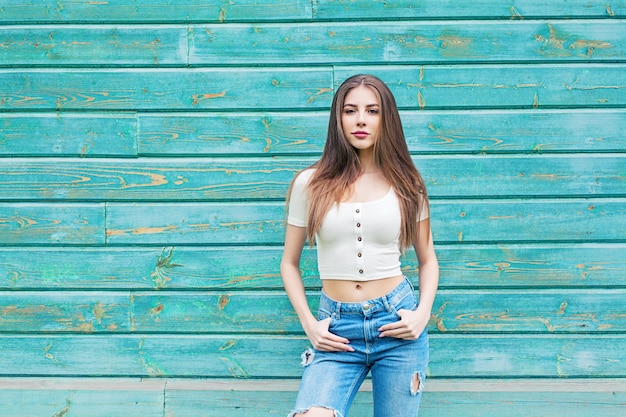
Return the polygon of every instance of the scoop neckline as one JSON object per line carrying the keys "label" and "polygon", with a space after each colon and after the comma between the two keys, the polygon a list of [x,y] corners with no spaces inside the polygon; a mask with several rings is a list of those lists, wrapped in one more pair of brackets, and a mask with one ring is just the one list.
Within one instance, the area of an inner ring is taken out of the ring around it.
{"label": "scoop neckline", "polygon": [[353,205],[360,204],[370,204],[379,202],[384,200],[390,196],[392,193],[393,189],[390,185],[389,189],[385,195],[381,197],[374,200],[365,201],[349,202],[340,202],[340,204],[349,204]]}

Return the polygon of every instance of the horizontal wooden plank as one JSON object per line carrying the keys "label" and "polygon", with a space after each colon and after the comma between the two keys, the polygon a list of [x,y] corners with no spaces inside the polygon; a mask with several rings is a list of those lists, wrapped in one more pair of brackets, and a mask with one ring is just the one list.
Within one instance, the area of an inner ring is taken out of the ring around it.
{"label": "horizontal wooden plank", "polygon": [[375,74],[388,84],[401,108],[439,109],[448,108],[523,108],[566,107],[577,108],[584,107],[625,106],[626,96],[623,92],[626,87],[626,66],[619,64],[603,66],[598,64],[520,65],[489,65],[423,66],[419,67],[407,66],[379,66],[335,67],[334,73],[336,85],[356,73],[362,72]]}
{"label": "horizontal wooden plank", "polygon": [[329,108],[332,95],[332,73],[329,68],[238,68],[136,69],[29,69],[0,69],[0,84],[4,86],[0,96],[0,110],[38,109],[57,110],[79,109],[84,110],[155,110],[170,109],[193,110],[208,109],[224,111],[228,109],[291,108]]}
{"label": "horizontal wooden plank", "polygon": [[314,10],[316,18],[337,20],[348,19],[352,20],[371,19],[421,19],[496,18],[521,19],[542,18],[546,17],[555,18],[584,17],[617,17],[626,15],[626,6],[622,1],[616,0],[611,1],[591,0],[553,0],[549,2],[543,2],[539,0],[517,0],[506,2],[495,0],[479,0],[475,1],[463,0],[444,0],[433,2],[416,2],[412,0],[393,0],[382,2],[374,2],[363,0],[322,0],[315,2],[319,5]]}
{"label": "horizontal wooden plank", "polygon": [[[431,206],[432,227],[436,243],[474,243],[549,242],[566,241],[590,242],[623,241],[622,227],[626,213],[625,199],[543,200],[487,200],[478,202],[473,200],[454,200],[434,201]],[[145,244],[169,245],[198,244],[215,246],[236,244],[241,245],[282,244],[284,232],[284,203],[255,202],[254,204],[212,203],[154,203],[150,204],[114,203],[107,204],[107,242],[114,245]]]}
{"label": "horizontal wooden plank", "polygon": [[40,110],[107,109],[128,110],[256,110],[260,109],[291,110],[329,109],[333,90],[332,78],[337,84],[357,72],[372,72],[388,83],[402,109],[518,108],[585,107],[616,107],[626,105],[626,66],[622,64],[609,64],[489,65],[418,66],[357,66],[329,68],[199,68],[177,69],[53,69],[25,70],[8,69],[0,70],[0,83],[5,86],[0,94],[0,110],[36,109]]}
{"label": "horizontal wooden plank", "polygon": [[[568,410],[568,416],[586,417],[600,412],[604,416],[622,417],[626,396],[622,393],[558,392],[525,392],[523,388],[517,392],[433,392],[430,388],[435,381],[430,380],[425,383],[426,388],[421,401],[419,412],[419,416],[456,417],[460,416],[483,417],[505,416],[510,417],[524,417],[529,415],[552,416],[561,414],[564,408]],[[241,392],[176,391],[166,391],[166,409],[172,416],[181,417],[211,416],[216,414],[243,417],[275,415],[287,415],[292,409],[295,403],[295,393],[281,391],[277,392]],[[362,391],[357,394],[348,416],[373,416],[373,402],[371,393]],[[482,385],[484,381],[473,381],[474,384]],[[527,381],[528,386],[534,382]]]}
{"label": "horizontal wooden plank", "polygon": [[[239,290],[257,289],[280,290],[284,288],[278,270],[283,247],[183,247],[161,248],[121,247],[93,248],[87,247],[65,248],[0,248],[0,289],[20,290],[57,289],[72,290],[89,289],[97,290],[164,289]],[[603,287],[626,288],[626,265],[623,260],[625,244],[590,244],[568,245],[561,244],[527,245],[438,245],[436,249],[440,268],[440,289],[471,288],[588,288]],[[315,250],[307,248],[302,258],[301,271],[306,288],[320,289]],[[418,266],[414,251],[408,251],[403,258],[403,272],[417,284]]]}
{"label": "horizontal wooden plank", "polygon": [[311,20],[312,6],[309,0],[274,0],[270,2],[256,0],[222,1],[187,0],[183,3],[179,2],[172,4],[156,0],[143,0],[138,4],[130,3],[126,0],[109,0],[105,2],[97,2],[85,0],[14,0],[2,7],[2,21],[6,23],[43,22],[53,23],[84,22],[98,23],[105,22],[183,22],[202,21],[219,22],[246,21]]}
{"label": "horizontal wooden plank", "polygon": [[[50,415],[67,407],[67,416],[89,415],[98,416],[122,416],[124,412],[145,416],[162,416],[164,403],[167,416],[206,416],[223,415],[247,417],[265,416],[275,414],[286,415],[293,406],[299,381],[291,380],[228,380],[184,379],[80,378],[1,378],[0,383],[0,408],[11,416]],[[585,379],[581,381],[567,380],[523,379],[491,381],[487,380],[429,379],[420,407],[420,415],[452,417],[462,415],[493,417],[503,415],[514,417],[527,416],[528,409],[537,409],[533,413],[539,415],[557,415],[550,410],[556,407],[568,407],[568,415],[585,417],[601,410],[603,417],[621,417],[625,403],[623,385],[619,379]],[[370,416],[372,412],[371,382],[365,381],[351,408],[351,416]],[[81,412],[87,405],[92,406],[88,413]],[[155,411],[159,399],[160,414]]]}
{"label": "horizontal wooden plank", "polygon": [[[383,2],[373,2],[365,0],[317,0],[313,3],[305,0],[274,0],[269,3],[256,0],[246,0],[234,2],[220,1],[208,2],[200,0],[187,0],[184,4],[178,3],[173,7],[156,0],[142,0],[140,8],[122,0],[110,0],[106,2],[51,0],[22,0],[3,5],[2,21],[6,23],[41,22],[57,23],[66,22],[178,22],[236,22],[240,21],[257,22],[283,20],[310,21],[311,17],[318,20],[409,19],[475,19],[486,18],[519,19],[548,18],[557,19],[577,17],[612,18],[626,16],[626,6],[620,0],[554,0],[548,3],[537,0],[518,0],[504,3],[497,0],[458,1],[452,0],[417,3],[411,0],[390,0]],[[27,8],[30,13],[23,13]]]}
{"label": "horizontal wooden plank", "polygon": [[[401,116],[409,150],[418,153],[437,153],[590,152],[622,152],[626,150],[626,139],[622,133],[626,126],[626,111],[620,109],[571,110],[464,111],[402,111]],[[141,155],[153,156],[247,155],[322,154],[329,117],[327,112],[275,113],[266,112],[257,114],[243,113],[220,114],[204,113],[171,114],[155,113],[139,113],[138,149]]]}
{"label": "horizontal wooden plank", "polygon": [[[290,183],[297,172],[314,162],[313,158],[239,158],[221,158],[165,159],[91,159],[78,161],[74,159],[26,159],[20,158],[4,160],[0,172],[0,194],[4,200],[33,200],[60,198],[66,201],[130,201],[149,200],[204,201],[284,199]],[[581,154],[577,155],[557,155],[439,156],[413,157],[422,174],[431,198],[521,197],[626,196],[626,173],[621,169],[626,163],[626,154]]]}
{"label": "horizontal wooden plank", "polygon": [[108,332],[128,332],[130,328],[130,295],[122,293],[84,292],[1,292],[0,296],[0,332],[74,332],[85,333]]}
{"label": "horizontal wooden plank", "polygon": [[[50,376],[146,377],[150,376],[220,378],[299,378],[302,371],[300,354],[308,347],[308,342],[301,337],[269,335],[248,336],[178,335],[163,336],[151,335],[64,335],[46,336],[0,335],[0,376]],[[428,376],[438,378],[461,377],[465,378],[584,377],[620,378],[626,377],[626,338],[622,335],[430,335],[431,355]]]}
{"label": "horizontal wooden plank", "polygon": [[235,65],[291,63],[307,64],[358,63],[392,63],[435,64],[446,62],[594,61],[623,60],[626,56],[626,27],[622,20],[585,20],[556,22],[526,21],[484,21],[428,22],[369,22],[364,32],[362,22],[344,23],[337,22],[304,24],[268,24],[256,27],[248,25],[220,25],[192,26],[190,34],[190,64],[203,65],[219,62]]}
{"label": "horizontal wooden plank", "polygon": [[3,47],[0,51],[0,65],[29,67],[36,66],[61,66],[65,65],[78,66],[153,66],[172,65],[183,66],[187,64],[188,56],[188,29],[182,25],[171,27],[145,25],[119,26],[87,25],[71,26],[14,26],[4,27],[0,36],[0,43]]}
{"label": "horizontal wooden plank", "polygon": [[137,157],[137,122],[136,115],[129,113],[102,113],[74,114],[66,113],[62,114],[46,113],[3,113],[0,120],[0,156],[69,156],[92,157],[104,156],[131,157]]}
{"label": "horizontal wooden plank", "polygon": [[158,391],[132,390],[95,390],[85,389],[78,386],[74,389],[68,390],[51,389],[47,390],[28,390],[4,389],[0,391],[0,408],[6,416],[19,417],[51,416],[76,417],[82,416],[99,417],[126,417],[130,416],[163,417],[163,393]]}
{"label": "horizontal wooden plank", "polygon": [[0,203],[0,245],[67,244],[75,245],[104,244],[105,238],[104,222],[105,210],[104,204],[54,204],[20,203],[8,204]]}
{"label": "horizontal wooden plank", "polygon": [[[624,290],[537,290],[490,291],[482,290],[442,290],[438,293],[429,330],[433,333],[499,333],[506,332],[559,333],[626,332],[626,315],[623,308]],[[214,333],[219,334],[242,333],[302,333],[301,326],[284,293],[246,292],[219,292],[203,293],[159,292],[158,294],[148,293],[134,293],[132,297],[133,317],[132,330],[142,333]],[[319,294],[311,293],[308,301],[313,311],[317,310]]]}

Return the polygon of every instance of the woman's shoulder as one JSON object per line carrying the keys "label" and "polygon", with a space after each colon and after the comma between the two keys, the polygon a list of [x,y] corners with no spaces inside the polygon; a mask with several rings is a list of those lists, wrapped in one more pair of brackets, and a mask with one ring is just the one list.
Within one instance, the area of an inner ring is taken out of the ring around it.
{"label": "woman's shoulder", "polygon": [[294,184],[304,187],[308,184],[315,171],[315,168],[313,168],[309,167],[299,172],[296,176],[294,180]]}

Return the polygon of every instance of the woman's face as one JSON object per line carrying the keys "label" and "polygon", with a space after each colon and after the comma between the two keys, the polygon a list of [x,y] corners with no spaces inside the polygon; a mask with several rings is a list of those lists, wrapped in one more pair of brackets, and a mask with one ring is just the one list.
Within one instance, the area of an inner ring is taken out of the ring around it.
{"label": "woman's face", "polygon": [[380,104],[374,91],[368,87],[361,85],[348,92],[345,98],[342,110],[341,121],[344,135],[352,146],[359,151],[372,149],[378,137],[381,117],[380,114]]}

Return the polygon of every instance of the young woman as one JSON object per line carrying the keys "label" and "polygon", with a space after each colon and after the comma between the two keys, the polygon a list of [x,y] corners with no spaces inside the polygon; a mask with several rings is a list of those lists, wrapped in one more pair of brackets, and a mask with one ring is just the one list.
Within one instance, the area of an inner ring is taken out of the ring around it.
{"label": "young woman", "polygon": [[[304,372],[294,411],[289,415],[304,417],[346,417],[354,396],[367,374],[371,371],[375,417],[406,417],[417,416],[428,360],[428,336],[426,330],[438,285],[439,270],[430,229],[428,200],[423,180],[411,160],[393,95],[382,81],[371,75],[357,75],[346,80],[338,89],[333,100],[326,144],[320,160],[297,175],[290,189],[288,218],[281,271],[285,289],[313,348],[303,354]],[[307,239],[317,244],[318,267],[323,289],[316,318],[309,309],[299,268],[302,249]],[[411,246],[415,248],[419,264],[419,303],[410,281],[401,273],[400,254]]]}

